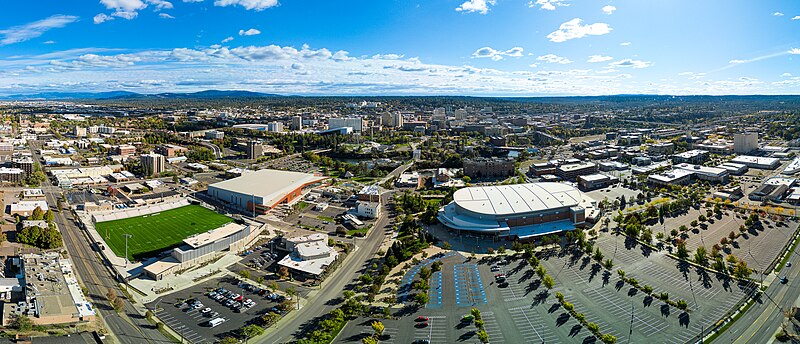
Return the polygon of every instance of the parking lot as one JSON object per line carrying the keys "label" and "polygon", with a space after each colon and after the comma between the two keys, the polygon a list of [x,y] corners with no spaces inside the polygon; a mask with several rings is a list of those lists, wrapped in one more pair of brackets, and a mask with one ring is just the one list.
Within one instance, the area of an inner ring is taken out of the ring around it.
{"label": "parking lot", "polygon": [[265,285],[273,282],[277,283],[281,290],[285,290],[290,287],[295,289],[302,298],[310,292],[309,288],[281,279],[275,274],[277,267],[277,263],[288,253],[274,248],[276,244],[268,241],[264,241],[256,244],[250,250],[243,253],[244,257],[241,261],[227,268],[238,275],[240,270],[246,269],[250,271],[250,280],[258,280],[259,277],[263,277]]}
{"label": "parking lot", "polygon": [[[395,333],[381,342],[408,343],[421,339],[436,343],[477,342],[475,323],[461,323],[461,317],[473,307],[481,310],[485,329],[491,343],[595,343],[599,341],[561,306],[554,294],[559,293],[591,322],[596,323],[602,332],[614,335],[619,343],[685,343],[713,325],[752,291],[752,286],[742,286],[718,276],[710,276],[694,269],[677,266],[675,261],[660,252],[643,251],[641,247],[625,248],[624,242],[611,235],[603,235],[596,245],[616,264],[611,271],[607,271],[581,253],[555,251],[540,255],[540,261],[557,283],[552,290],[547,290],[524,259],[495,257],[480,261],[461,259],[445,259],[441,272],[431,276],[428,306],[396,313],[399,319],[380,320]],[[656,293],[667,292],[671,300],[684,300],[689,304],[688,311],[682,311],[621,282],[615,272],[616,268],[625,270],[628,276],[636,278],[640,284],[654,287]],[[370,333],[369,322],[358,323],[350,322],[338,343],[354,343]],[[418,325],[415,319],[420,316],[428,317],[427,326]],[[501,273],[506,279],[495,279]]]}
{"label": "parking lot", "polygon": [[[150,309],[158,308],[156,315],[169,327],[192,343],[213,343],[249,323],[258,317],[271,311],[283,313],[286,312],[279,309],[279,300],[271,300],[264,296],[259,295],[255,291],[240,287],[235,279],[218,278],[213,279],[193,287],[173,293],[146,305]],[[234,294],[239,294],[241,300],[251,299],[255,304],[251,307],[241,311],[225,305],[228,299],[237,299],[233,297],[216,300],[207,293],[220,288],[224,288]],[[222,323],[214,327],[210,326],[209,321],[217,318],[225,319]],[[198,302],[203,305],[188,304],[187,300]]]}
{"label": "parking lot", "polygon": [[285,222],[292,225],[311,230],[317,230],[329,233],[334,233],[337,226],[335,219],[338,215],[345,213],[347,209],[338,206],[330,205],[325,209],[321,211],[314,210],[314,205],[309,203],[309,206],[300,212],[289,215],[282,220]]}

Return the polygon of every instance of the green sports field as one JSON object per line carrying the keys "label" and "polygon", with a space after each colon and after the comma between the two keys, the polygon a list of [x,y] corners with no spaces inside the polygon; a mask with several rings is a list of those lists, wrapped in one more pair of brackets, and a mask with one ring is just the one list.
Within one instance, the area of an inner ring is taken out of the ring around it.
{"label": "green sports field", "polygon": [[125,257],[125,239],[122,234],[131,234],[132,236],[128,241],[128,254],[130,259],[139,259],[151,257],[164,250],[177,246],[185,238],[194,234],[201,233],[217,228],[232,221],[232,219],[198,205],[190,205],[149,215],[117,220],[102,222],[96,224],[97,231],[105,240],[110,249],[119,257]]}

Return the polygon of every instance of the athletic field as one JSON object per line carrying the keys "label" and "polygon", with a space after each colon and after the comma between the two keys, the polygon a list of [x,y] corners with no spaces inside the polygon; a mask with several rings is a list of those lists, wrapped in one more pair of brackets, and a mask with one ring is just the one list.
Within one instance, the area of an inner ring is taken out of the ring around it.
{"label": "athletic field", "polygon": [[151,257],[160,252],[179,245],[183,239],[194,234],[201,233],[217,228],[232,221],[232,219],[198,205],[190,205],[157,213],[118,220],[102,222],[96,224],[97,231],[105,240],[110,249],[119,257],[125,257],[125,237],[121,234],[130,234],[133,236],[128,239],[128,254],[130,259],[139,259]]}

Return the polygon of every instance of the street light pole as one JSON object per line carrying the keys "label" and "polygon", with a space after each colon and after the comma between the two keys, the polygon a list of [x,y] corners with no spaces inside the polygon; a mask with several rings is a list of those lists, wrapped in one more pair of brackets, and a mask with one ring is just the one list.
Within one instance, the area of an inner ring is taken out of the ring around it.
{"label": "street light pole", "polygon": [[128,239],[133,236],[130,234],[122,234],[123,237],[125,237],[125,251],[126,267],[130,262],[128,256]]}

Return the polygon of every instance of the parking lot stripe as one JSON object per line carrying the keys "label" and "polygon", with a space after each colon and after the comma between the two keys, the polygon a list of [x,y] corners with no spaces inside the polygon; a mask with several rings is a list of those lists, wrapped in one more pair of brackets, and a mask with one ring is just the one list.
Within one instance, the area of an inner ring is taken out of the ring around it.
{"label": "parking lot stripe", "polygon": [[[615,293],[612,291],[607,291],[607,289],[595,289],[586,292],[593,300],[596,300],[603,306],[606,311],[612,311],[612,315],[619,318],[626,317],[633,309],[628,309],[628,303],[620,300],[618,293],[616,301],[611,299],[607,292]],[[646,336],[651,336],[664,330],[669,326],[665,320],[658,318],[647,312],[633,312],[634,322],[636,329]],[[622,302],[624,306],[620,304]]]}
{"label": "parking lot stripe", "polygon": [[494,317],[494,312],[489,311],[481,313],[484,323],[484,327],[486,331],[489,336],[491,343],[504,343],[505,341],[504,337],[495,316]]}

